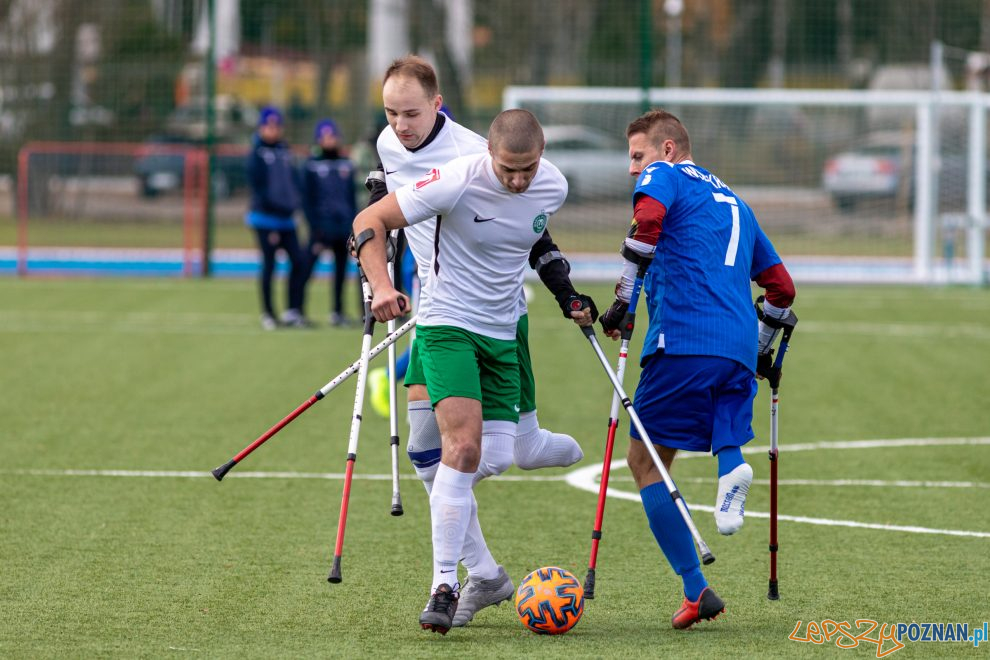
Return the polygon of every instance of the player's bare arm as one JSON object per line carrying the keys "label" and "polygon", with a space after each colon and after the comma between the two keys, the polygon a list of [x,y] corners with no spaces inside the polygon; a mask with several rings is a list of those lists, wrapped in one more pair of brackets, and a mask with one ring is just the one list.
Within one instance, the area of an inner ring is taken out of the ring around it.
{"label": "player's bare arm", "polygon": [[402,315],[410,306],[409,298],[395,289],[388,274],[387,261],[386,236],[389,231],[406,227],[408,224],[398,204],[394,193],[390,193],[379,201],[363,210],[354,220],[353,227],[356,249],[361,267],[373,291],[372,312],[378,322],[386,322]]}

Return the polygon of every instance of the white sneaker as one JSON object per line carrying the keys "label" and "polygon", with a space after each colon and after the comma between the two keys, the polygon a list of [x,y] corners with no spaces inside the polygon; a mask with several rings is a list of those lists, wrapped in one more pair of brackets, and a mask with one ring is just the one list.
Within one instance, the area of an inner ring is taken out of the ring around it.
{"label": "white sneaker", "polygon": [[307,328],[312,327],[312,322],[305,317],[300,310],[292,308],[294,309],[288,309],[282,314],[281,323],[288,327]]}
{"label": "white sneaker", "polygon": [[714,514],[718,531],[724,535],[730,535],[739,531],[743,525],[745,503],[749,488],[753,479],[753,470],[749,464],[743,463],[735,468],[729,473],[719,478],[718,493],[716,501]]}
{"label": "white sneaker", "polygon": [[452,619],[452,627],[458,627],[465,626],[480,609],[499,604],[512,598],[515,592],[513,584],[503,567],[499,564],[497,577],[488,580],[468,578],[466,585],[461,591],[459,602]]}
{"label": "white sneaker", "polygon": [[278,326],[277,321],[270,315],[265,314],[261,316],[261,326],[263,330],[270,331],[275,330]]}

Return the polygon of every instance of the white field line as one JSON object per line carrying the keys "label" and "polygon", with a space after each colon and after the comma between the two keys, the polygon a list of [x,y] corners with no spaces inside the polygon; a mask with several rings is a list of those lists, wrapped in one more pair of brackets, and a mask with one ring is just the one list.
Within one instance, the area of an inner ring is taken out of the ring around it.
{"label": "white field line", "polygon": [[[990,437],[971,438],[914,438],[810,443],[786,446],[787,451],[804,451],[834,449],[865,449],[885,447],[909,447],[967,445],[990,445]],[[89,476],[106,477],[213,478],[212,473],[204,471],[100,470],[95,469],[85,470],[24,469],[20,470],[0,470],[0,475],[29,476]],[[825,526],[836,526],[901,532],[983,538],[990,538],[990,532],[929,528],[917,526],[892,525],[800,516],[778,515],[778,520]],[[990,485],[982,482],[953,482],[846,480],[791,480],[778,482],[787,485],[865,486],[986,488]],[[516,475],[502,475],[494,479],[509,481],[564,481],[575,488],[598,494],[601,467],[595,464],[558,476]],[[227,477],[340,480],[344,478],[344,473],[254,472],[233,472]],[[607,496],[632,501],[641,501],[638,493],[608,488]],[[368,480],[390,480],[392,475],[378,474],[354,474],[352,478]],[[691,509],[713,513],[714,507],[690,503]],[[747,516],[758,518],[769,518],[769,513],[748,510]],[[612,462],[610,471],[627,467],[624,459]],[[746,447],[744,453],[766,452],[769,447]],[[682,452],[684,458],[706,456],[707,454]],[[415,479],[415,475],[402,475],[405,480]],[[702,479],[685,479],[686,481],[709,481]]]}
{"label": "white field line", "polygon": [[[843,487],[949,488],[976,489],[990,489],[990,482],[981,482],[882,480],[841,479],[837,480],[786,479],[777,481],[782,486]],[[0,475],[25,476],[79,476],[165,478],[198,478],[213,477],[212,472],[198,471],[176,471],[69,469],[63,470],[41,469],[25,469],[21,470],[0,470]],[[223,478],[343,480],[345,473],[307,473],[284,471],[241,471],[229,473]],[[521,482],[555,482],[568,481],[569,475],[528,475],[501,475],[492,478],[498,481]],[[356,472],[352,475],[352,479],[375,481],[387,481],[392,479],[392,474],[364,474]],[[676,482],[683,483],[710,484],[713,480],[702,477],[679,477]],[[610,475],[610,482],[633,482],[632,475]],[[624,469],[626,465],[624,459],[612,462],[612,470]],[[414,474],[399,475],[402,480],[419,480]],[[757,479],[752,483],[760,485],[769,485],[769,481]]]}
{"label": "white field line", "polygon": [[[842,487],[873,487],[896,488],[952,488],[975,489],[990,489],[990,482],[922,481],[894,480],[845,479],[829,480],[800,479],[778,479],[778,485],[783,486]],[[712,478],[696,477],[680,477],[675,481],[683,483],[712,484]],[[610,476],[610,481],[632,482],[634,478],[630,475]],[[768,486],[770,482],[765,479],[754,479],[753,484]],[[626,467],[624,462],[613,462],[612,467]]]}
{"label": "white field line", "polygon": [[[969,531],[871,523],[848,520],[841,520],[779,514],[777,520],[825,526],[834,526],[914,533],[983,538],[990,538],[990,532]],[[600,466],[589,466],[568,474],[567,483],[579,489],[598,494],[599,488]],[[607,496],[637,502],[641,501],[638,493],[610,488],[606,490]],[[688,505],[692,510],[713,513],[715,508],[711,506],[689,503]],[[769,513],[746,510],[746,517],[769,518]],[[626,467],[625,460],[611,463],[611,469]]]}
{"label": "white field line", "polygon": [[[142,470],[88,469],[21,469],[19,470],[0,470],[0,475],[23,476],[48,476],[52,477],[65,476],[114,477],[137,478],[215,478],[210,471]],[[225,478],[286,479],[344,480],[345,473],[309,473],[282,471],[230,471]],[[493,478],[500,481],[557,482],[566,481],[567,475],[544,476],[536,475],[501,475]],[[364,474],[356,472],[351,477],[356,480],[389,481],[393,478],[391,474]],[[414,474],[399,475],[404,480],[419,480]]]}
{"label": "white field line", "polygon": [[[128,312],[114,313],[95,311],[32,310],[0,309],[0,332],[98,332],[244,334],[256,332],[255,317],[242,313],[190,312],[165,313],[155,312]],[[931,321],[876,323],[867,321],[807,321],[802,322],[802,333],[835,335],[846,334],[911,338],[964,338],[978,340],[990,340],[990,328],[981,323],[963,322],[948,325]],[[550,326],[554,321],[548,318],[538,317],[530,319],[531,326]]]}
{"label": "white field line", "polygon": [[[974,445],[990,445],[990,437],[952,437],[948,438],[911,438],[824,442],[791,444],[787,443],[779,443],[778,448],[781,454],[800,451],[870,449],[875,448],[908,447],[949,446]],[[742,448],[742,454],[767,453],[771,447],[762,445],[755,446],[747,445]],[[693,452],[679,452],[677,456],[681,459],[704,457],[711,457],[711,453]]]}

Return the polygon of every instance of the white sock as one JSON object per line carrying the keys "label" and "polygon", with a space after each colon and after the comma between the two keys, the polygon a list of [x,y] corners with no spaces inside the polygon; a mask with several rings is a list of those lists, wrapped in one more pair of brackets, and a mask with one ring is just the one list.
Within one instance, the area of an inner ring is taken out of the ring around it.
{"label": "white sock", "polygon": [[753,478],[753,470],[749,464],[743,463],[724,476],[719,478],[717,496],[714,515],[719,532],[724,535],[730,535],[739,531],[743,525],[745,501]]}
{"label": "white sock", "polygon": [[567,467],[583,459],[583,451],[575,439],[569,435],[556,433],[539,428],[536,411],[521,413],[513,450],[515,464],[522,469],[531,470],[546,467]]}
{"label": "white sock", "polygon": [[464,541],[462,562],[467,571],[469,577],[480,579],[491,579],[498,576],[498,565],[489,550],[481,529],[477,513],[477,502],[472,490],[471,507],[471,513],[466,532]]}
{"label": "white sock", "polygon": [[472,505],[472,485],[474,474],[461,472],[441,463],[437,471],[430,497],[434,566],[432,590],[445,583],[456,589],[458,584],[457,575],[458,560],[462,553],[465,535],[470,517]]}
{"label": "white sock", "polygon": [[500,420],[488,420],[483,422],[481,453],[478,470],[475,476],[475,483],[481,479],[486,477],[500,474],[512,466],[514,447],[516,436],[516,423]]}
{"label": "white sock", "polygon": [[[499,474],[509,468],[512,463],[512,449],[515,436],[515,424],[507,421],[485,421],[483,425],[482,448],[478,471],[473,475],[473,484],[488,476]],[[470,577],[481,579],[490,579],[498,576],[498,567],[486,543],[477,514],[477,503],[472,490],[471,511],[465,535],[461,561]]]}

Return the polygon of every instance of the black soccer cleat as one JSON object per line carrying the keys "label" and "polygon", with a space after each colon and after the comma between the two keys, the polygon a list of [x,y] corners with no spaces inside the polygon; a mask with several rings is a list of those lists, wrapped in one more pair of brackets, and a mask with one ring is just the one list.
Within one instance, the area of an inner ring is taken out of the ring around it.
{"label": "black soccer cleat", "polygon": [[453,618],[458,606],[459,593],[447,584],[440,584],[433,593],[419,619],[422,628],[445,635],[453,625]]}

